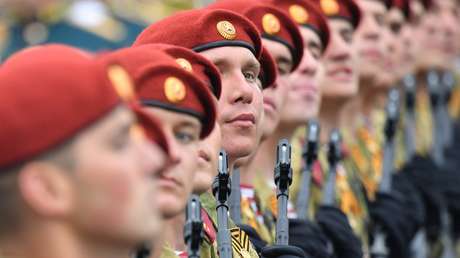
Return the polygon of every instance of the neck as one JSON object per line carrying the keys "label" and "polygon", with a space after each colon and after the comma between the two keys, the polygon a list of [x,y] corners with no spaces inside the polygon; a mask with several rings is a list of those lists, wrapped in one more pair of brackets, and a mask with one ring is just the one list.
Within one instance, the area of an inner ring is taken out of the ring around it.
{"label": "neck", "polygon": [[332,130],[336,128],[340,128],[344,124],[341,118],[342,112],[346,104],[350,99],[348,98],[331,98],[323,97],[321,104],[320,110],[319,119],[321,125],[320,140],[323,143],[327,142],[330,134]]}
{"label": "neck", "polygon": [[47,258],[60,258],[64,257],[69,258],[124,258],[129,257],[135,247],[129,247],[125,245],[117,245],[112,242],[103,242],[97,239],[80,235],[66,226],[49,224],[45,225],[28,225],[27,230],[9,235],[4,239],[0,239],[0,254],[6,257],[24,257]]}
{"label": "neck", "polygon": [[174,250],[181,251],[185,251],[186,247],[183,239],[183,228],[185,224],[185,215],[186,214],[182,213],[170,219],[168,219],[165,223],[165,227],[162,235],[165,240],[165,242],[169,244]]}

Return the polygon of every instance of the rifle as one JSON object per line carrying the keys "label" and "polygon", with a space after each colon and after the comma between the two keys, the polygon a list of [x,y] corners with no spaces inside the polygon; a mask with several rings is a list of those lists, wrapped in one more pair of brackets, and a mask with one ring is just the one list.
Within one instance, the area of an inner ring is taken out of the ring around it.
{"label": "rifle", "polygon": [[340,161],[342,157],[341,135],[338,129],[334,129],[331,133],[328,148],[329,175],[327,180],[323,191],[323,195],[322,204],[329,206],[336,206],[336,190],[335,192],[336,184],[336,180],[337,166]]}
{"label": "rifle", "polygon": [[291,146],[285,138],[279,141],[277,148],[277,157],[275,169],[275,175],[274,177],[277,188],[277,195],[278,217],[276,223],[276,245],[288,245],[289,239],[289,224],[287,215],[287,211],[289,192],[289,187],[292,182],[291,154]]}
{"label": "rifle", "polygon": [[[392,89],[389,94],[386,110],[387,117],[384,131],[386,139],[383,156],[383,161],[382,176],[378,192],[387,194],[391,193],[392,185],[392,173],[394,169],[394,137],[396,133],[397,125],[399,118],[399,108],[400,104],[399,97],[399,93],[396,89]],[[380,225],[377,224],[374,242],[371,248],[371,256],[374,258],[384,258],[388,257],[389,253],[388,247],[386,245],[386,234],[383,230]]]}
{"label": "rifle", "polygon": [[446,147],[450,146],[453,141],[453,133],[452,122],[449,113],[448,105],[451,98],[452,92],[455,85],[455,79],[451,71],[445,71],[442,75],[441,79],[442,83],[442,96],[443,124],[442,128],[444,129],[444,146]]}
{"label": "rifle", "polygon": [[428,89],[430,96],[430,100],[432,109],[432,113],[434,121],[434,127],[432,132],[433,142],[431,153],[433,159],[438,166],[442,166],[445,160],[444,153],[444,139],[442,134],[443,132],[443,112],[441,103],[442,99],[440,87],[440,76],[438,72],[434,70],[430,70],[427,75],[427,81]]}
{"label": "rifle", "polygon": [[241,223],[241,199],[240,178],[240,171],[238,168],[234,168],[231,177],[232,184],[231,193],[229,197],[229,201],[230,215],[231,219],[238,225],[242,224]]}
{"label": "rifle", "polygon": [[409,74],[404,77],[402,82],[404,87],[405,93],[405,103],[406,108],[405,112],[406,118],[404,129],[406,150],[406,163],[413,157],[416,152],[416,145],[415,141],[416,129],[415,110],[416,98],[416,80],[413,74]]}
{"label": "rifle", "polygon": [[310,194],[310,188],[312,168],[318,154],[320,126],[316,121],[309,121],[306,132],[305,142],[302,155],[304,162],[304,167],[302,171],[301,187],[298,195],[297,204],[297,211],[299,218],[304,219],[308,219],[308,206]]}
{"label": "rifle", "polygon": [[217,222],[218,226],[217,239],[219,255],[222,258],[232,258],[232,253],[230,236],[230,232],[228,228],[228,209],[227,200],[230,194],[231,190],[231,183],[229,178],[228,165],[228,160],[226,152],[222,149],[219,153],[218,166],[218,174],[215,179],[212,186],[213,193],[217,201]]}
{"label": "rifle", "polygon": [[200,245],[203,238],[203,222],[201,218],[201,204],[198,195],[192,195],[187,204],[186,209],[186,222],[184,226],[184,242],[186,243],[188,256],[190,258],[200,258]]}

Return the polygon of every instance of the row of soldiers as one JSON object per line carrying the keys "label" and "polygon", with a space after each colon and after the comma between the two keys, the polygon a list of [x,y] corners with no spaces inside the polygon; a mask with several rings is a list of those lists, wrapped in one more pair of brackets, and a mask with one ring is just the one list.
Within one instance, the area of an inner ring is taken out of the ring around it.
{"label": "row of soldiers", "polygon": [[[0,257],[74,258],[87,257],[222,257],[279,257],[340,258],[383,257],[400,258],[459,257],[460,215],[458,160],[459,130],[455,122],[460,114],[460,89],[456,83],[460,68],[460,3],[455,0],[220,0],[201,8],[176,13],[142,28],[128,48],[92,53],[86,50],[108,50],[116,47],[74,38],[69,26],[60,24],[66,42],[49,38],[37,46],[19,50],[27,45],[13,44],[0,67],[0,140]],[[86,43],[96,44],[96,49],[85,47]],[[43,32],[39,22],[32,24]]]}

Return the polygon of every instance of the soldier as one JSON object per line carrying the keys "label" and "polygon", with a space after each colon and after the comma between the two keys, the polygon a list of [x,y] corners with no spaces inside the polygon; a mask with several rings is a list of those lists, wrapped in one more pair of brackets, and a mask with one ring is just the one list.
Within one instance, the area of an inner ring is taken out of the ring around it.
{"label": "soldier", "polygon": [[[287,15],[273,6],[255,1],[248,3],[247,1],[223,0],[210,5],[206,8],[231,10],[242,14],[255,24],[262,36],[262,42],[264,46],[276,60],[278,76],[275,86],[263,90],[264,102],[264,116],[262,137],[262,141],[273,133],[279,121],[281,111],[285,103],[285,99],[288,89],[287,83],[288,75],[294,71],[299,65],[302,59],[304,50],[302,37],[294,21]],[[267,207],[265,198],[258,202],[259,198],[254,191],[254,182],[257,177],[257,167],[250,168],[248,163],[252,160],[256,151],[255,151],[247,159],[243,165],[239,167],[240,171],[241,195],[241,215],[242,223],[253,228],[262,239],[260,239],[270,244],[274,244],[274,225],[271,219],[263,216],[264,211]],[[274,190],[271,186],[274,184],[273,171],[273,165],[268,171],[270,180],[270,187],[266,187],[270,193]],[[254,239],[253,243],[256,242],[262,242]],[[276,149],[276,144],[272,150]],[[263,246],[264,242],[259,244]]]}
{"label": "soldier", "polygon": [[[259,115],[263,110],[261,88],[265,88],[273,84],[277,74],[262,68],[263,75],[259,82],[257,57],[265,68],[264,60],[268,60],[272,57],[262,55],[258,30],[246,19],[233,13],[221,10],[211,10],[207,9],[187,12],[173,16],[152,25],[141,34],[136,41],[134,45],[156,42],[169,43],[188,47],[204,55],[219,67],[223,80],[222,96],[218,106],[219,118],[222,134],[222,145],[229,155],[229,166],[240,165],[238,159],[249,155],[257,145],[261,129]],[[237,228],[232,228],[232,242],[236,239],[234,251],[240,256],[255,255],[244,233]],[[215,225],[215,200],[214,204],[206,209]],[[198,30],[203,31],[210,31],[202,37],[195,37],[192,32]],[[202,203],[210,203],[209,200],[204,200],[202,195]],[[242,115],[237,115],[240,111]]]}
{"label": "soldier", "polygon": [[[176,60],[172,58],[162,63],[158,62],[148,53],[159,47],[150,44],[142,46],[124,49],[108,54],[105,58],[123,63],[128,70],[132,74],[136,83],[136,90],[141,104],[147,112],[160,118],[164,125],[167,137],[171,145],[170,151],[171,155],[171,164],[169,168],[158,175],[159,187],[158,198],[160,211],[166,220],[161,244],[156,243],[152,246],[159,246],[172,245],[180,242],[173,227],[170,223],[174,218],[183,213],[188,199],[193,190],[193,178],[197,167],[198,145],[199,141],[211,133],[215,124],[216,113],[215,106],[215,100],[210,90],[203,80],[197,78],[190,72],[182,68]],[[149,70],[154,72],[157,77],[148,81]],[[184,250],[178,244],[169,248]],[[175,242],[169,242],[172,238]],[[184,63],[189,61],[183,59]]]}
{"label": "soldier", "polygon": [[[160,234],[162,219],[157,210],[156,191],[157,182],[152,178],[165,168],[167,143],[160,125],[138,110],[138,120],[128,107],[137,110],[134,104],[134,87],[128,74],[120,64],[102,62],[79,50],[60,45],[49,45],[24,50],[11,57],[2,67],[0,72],[2,119],[5,123],[0,132],[2,147],[0,182],[1,201],[0,242],[1,255],[7,257],[128,257],[132,249]],[[152,53],[160,61],[165,55],[160,52]],[[143,132],[155,139],[157,144],[149,142]],[[34,79],[32,88],[30,78]],[[48,247],[51,240],[53,247]]]}

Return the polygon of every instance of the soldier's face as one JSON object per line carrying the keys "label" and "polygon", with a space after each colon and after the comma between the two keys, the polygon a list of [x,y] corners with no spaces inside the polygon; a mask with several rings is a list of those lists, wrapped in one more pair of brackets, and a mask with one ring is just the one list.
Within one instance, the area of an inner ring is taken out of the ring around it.
{"label": "soldier's face", "polygon": [[288,90],[288,77],[291,71],[293,64],[291,53],[285,45],[271,40],[263,39],[263,43],[265,47],[273,57],[277,64],[278,76],[276,83],[276,87],[271,87],[263,90],[264,114],[262,138],[265,138],[271,135],[274,131],[280,120],[281,113],[286,101]]}
{"label": "soldier's face", "polygon": [[419,28],[417,31],[417,37],[421,45],[421,49],[418,60],[417,65],[420,69],[425,70],[431,67],[441,67],[444,65],[445,61],[441,54],[441,50],[443,49],[442,37],[443,31],[442,33],[441,25],[438,15],[431,11],[425,13],[421,19]]}
{"label": "soldier's face", "polygon": [[157,174],[158,190],[156,195],[160,211],[165,218],[171,218],[181,213],[184,209],[189,196],[193,188],[193,180],[197,167],[197,162],[199,138],[202,126],[198,119],[188,115],[157,108],[147,107],[146,111],[161,120],[170,146],[170,162],[168,168]]}
{"label": "soldier's face", "polygon": [[383,64],[382,60],[385,54],[385,49],[382,32],[385,25],[385,20],[386,8],[383,3],[383,2],[371,0],[362,0],[357,1],[362,11],[362,16],[360,25],[355,34],[355,38],[357,42],[357,47],[360,58],[360,76],[364,81],[375,80],[377,74],[381,71]]}
{"label": "soldier's face", "polygon": [[357,94],[358,86],[358,75],[357,64],[358,58],[356,49],[353,44],[353,28],[350,22],[339,19],[329,19],[329,23],[331,30],[331,41],[323,60],[325,71],[324,77],[321,83],[322,97],[350,97]]}
{"label": "soldier's face", "polygon": [[413,26],[409,23],[406,22],[401,29],[400,38],[401,36],[402,52],[402,67],[401,71],[403,75],[414,72],[414,67],[416,55],[417,51],[415,46],[416,44],[414,40]]}
{"label": "soldier's face", "polygon": [[222,134],[222,145],[228,154],[229,162],[231,165],[238,159],[249,155],[256,147],[260,133],[263,114],[263,101],[262,90],[257,80],[260,70],[260,65],[256,58],[248,49],[241,47],[220,47],[200,52],[206,57],[214,63],[218,68],[222,77],[222,94],[218,103],[218,121],[220,125]]}
{"label": "soldier's face", "polygon": [[388,88],[393,87],[397,80],[403,76],[402,72],[403,62],[402,58],[403,56],[403,43],[401,35],[401,30],[403,26],[404,22],[403,14],[400,10],[396,8],[392,8],[387,14],[386,19],[386,28],[383,29],[384,37],[384,41],[387,48],[387,53],[383,58],[384,64],[378,76],[378,80],[377,84],[381,87]]}
{"label": "soldier's face", "polygon": [[199,194],[206,192],[207,190],[211,188],[212,182],[217,173],[218,157],[219,150],[221,149],[221,144],[222,140],[220,126],[217,122],[211,134],[206,138],[200,141],[198,151],[198,165],[197,170],[193,179],[194,183],[194,187],[193,192]]}
{"label": "soldier's face", "polygon": [[159,213],[158,204],[158,186],[155,177],[165,167],[166,161],[165,154],[156,146],[147,141],[137,126],[133,128],[134,116],[126,108],[119,108],[102,121],[82,133],[78,138],[73,147],[75,166],[74,170],[67,174],[74,184],[73,190],[74,214],[70,219],[80,227],[77,231],[84,235],[81,239],[87,239],[93,245],[99,240],[103,241],[104,245],[112,241],[120,245],[130,244],[132,246],[155,237],[159,232],[162,219]]}
{"label": "soldier's face", "polygon": [[457,31],[459,30],[457,20],[458,22],[456,8],[454,0],[443,0],[438,2],[439,9],[437,13],[441,24],[440,28],[442,32],[439,34],[442,47],[441,52],[444,59],[448,62],[453,62],[456,52],[456,43],[455,43]]}
{"label": "soldier's face", "polygon": [[317,33],[310,29],[304,28],[300,28],[300,30],[304,44],[304,54],[300,64],[296,70],[289,75],[288,94],[282,111],[281,120],[281,125],[296,126],[303,124],[310,118],[314,117],[317,115],[321,98],[319,84],[318,85],[320,70],[322,69],[320,59],[323,47],[320,39]]}

